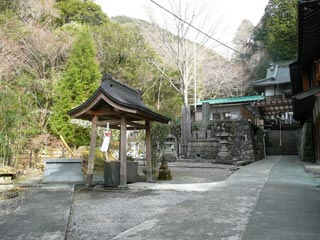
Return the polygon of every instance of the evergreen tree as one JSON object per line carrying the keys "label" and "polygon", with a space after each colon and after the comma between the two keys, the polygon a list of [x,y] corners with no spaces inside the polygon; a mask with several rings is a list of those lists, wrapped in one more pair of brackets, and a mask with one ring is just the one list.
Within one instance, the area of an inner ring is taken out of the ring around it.
{"label": "evergreen tree", "polygon": [[83,24],[96,25],[101,25],[109,21],[109,19],[106,15],[102,10],[100,6],[95,3],[91,0],[57,0],[57,7],[60,11],[61,16],[58,22],[62,25],[63,24],[73,22],[78,22]]}
{"label": "evergreen tree", "polygon": [[262,18],[260,23],[255,31],[255,40],[257,43],[261,43],[271,61],[277,61],[288,60],[292,59],[296,57],[297,41],[298,37],[297,30],[297,0],[270,0],[266,7],[264,16]]}
{"label": "evergreen tree", "polygon": [[95,59],[96,55],[96,52],[94,44],[90,34],[87,28],[84,28],[80,33],[72,48],[71,53],[67,62],[66,67],[61,79],[59,80],[55,89],[56,94],[53,109],[53,114],[50,123],[51,129],[57,134],[61,134],[71,146],[77,146],[88,143],[89,137],[88,131],[70,123],[70,118],[67,113],[69,111],[83,102],[97,89],[99,81],[101,77],[97,63]]}

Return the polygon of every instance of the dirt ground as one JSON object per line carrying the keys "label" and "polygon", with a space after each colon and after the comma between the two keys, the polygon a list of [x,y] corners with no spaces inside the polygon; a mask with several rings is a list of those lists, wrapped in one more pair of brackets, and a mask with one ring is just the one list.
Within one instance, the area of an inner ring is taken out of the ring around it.
{"label": "dirt ground", "polygon": [[[188,200],[200,197],[203,193],[196,192],[172,191],[159,190],[155,191],[151,190],[136,189],[126,190],[104,190],[88,191],[80,188],[75,191],[73,204],[70,219],[68,230],[67,239],[71,240],[80,239],[112,239],[128,229],[133,228],[152,218],[156,215],[165,213],[168,209]],[[219,182],[224,180],[234,172],[227,169],[205,168],[196,168],[172,167],[171,170],[173,178],[171,181],[157,181],[157,183],[164,183],[180,184],[214,182]]]}

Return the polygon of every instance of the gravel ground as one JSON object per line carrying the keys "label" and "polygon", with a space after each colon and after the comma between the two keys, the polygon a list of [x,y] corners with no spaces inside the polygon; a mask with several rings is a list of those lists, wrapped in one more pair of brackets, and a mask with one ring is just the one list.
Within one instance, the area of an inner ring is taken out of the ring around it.
{"label": "gravel ground", "polygon": [[[120,190],[107,191],[102,188],[98,188],[94,191],[89,191],[80,188],[75,191],[73,204],[68,227],[67,240],[79,240],[86,239],[90,240],[97,239],[112,239],[120,234],[141,224],[148,224],[148,220],[154,219],[156,215],[163,214],[180,204],[185,203],[189,200],[200,198],[205,193],[191,191],[187,192],[182,191],[164,190],[150,190],[142,189]],[[226,169],[207,167],[198,167],[192,168],[181,166],[172,166],[170,168],[173,178],[171,181],[157,181],[157,183],[164,184],[180,184],[199,183],[216,182],[223,181],[233,173],[234,169]],[[10,199],[0,200],[0,223],[9,215],[18,209],[25,197],[33,193],[33,188],[28,188],[29,190],[20,192],[17,197]]]}
{"label": "gravel ground", "polygon": [[226,169],[206,168],[191,168],[175,167],[170,168],[173,179],[169,182],[172,183],[196,183],[213,182],[217,182],[225,180],[226,178],[230,176],[233,172],[234,171]]}
{"label": "gravel ground", "polygon": [[10,196],[6,196],[5,199],[0,200],[0,225],[6,218],[6,217],[13,213],[14,211],[18,209],[21,204],[26,196],[32,194],[33,191],[32,190],[28,191],[20,190],[21,191],[16,191],[12,192],[2,193],[2,195],[8,195]]}
{"label": "gravel ground", "polygon": [[0,200],[0,223],[5,220],[7,216],[8,216],[14,211],[18,208],[21,202],[21,198],[19,197],[15,197],[17,198],[9,199]]}
{"label": "gravel ground", "polygon": [[[128,230],[140,224],[144,224],[157,215],[165,212],[183,202],[200,197],[204,193],[194,192],[168,191],[160,190],[155,191],[147,190],[131,190],[87,191],[83,189],[78,189],[75,192],[67,237],[68,240],[97,239],[111,239]],[[214,182],[223,181],[234,172],[227,169],[203,168],[195,168],[173,167],[171,169],[173,180],[169,181],[157,181],[160,183],[171,183],[176,184]]]}
{"label": "gravel ground", "polygon": [[145,190],[143,191],[126,191],[86,192],[76,191],[74,199],[73,208],[70,227],[68,236],[68,239],[91,239],[110,239],[127,230],[149,219],[158,214],[162,213],[167,209],[191,197],[195,193],[188,193],[182,194],[177,192],[159,191],[158,192]]}

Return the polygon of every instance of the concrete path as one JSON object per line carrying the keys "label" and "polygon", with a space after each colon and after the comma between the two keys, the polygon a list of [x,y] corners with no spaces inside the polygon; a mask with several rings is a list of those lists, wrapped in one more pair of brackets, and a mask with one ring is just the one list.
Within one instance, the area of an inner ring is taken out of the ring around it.
{"label": "concrete path", "polygon": [[320,192],[316,187],[317,183],[315,179],[305,173],[303,167],[297,158],[289,157],[283,157],[281,161],[272,169],[269,179],[262,191],[259,199],[253,212],[243,237],[242,240],[262,239],[267,240],[271,239],[284,240],[313,240],[320,239]]}
{"label": "concrete path", "polygon": [[198,198],[186,201],[155,217],[118,235],[114,239],[187,239],[205,240],[210,239],[222,239],[235,240],[240,239],[261,240],[272,239],[276,240],[287,239],[320,239],[320,192],[317,188],[317,182],[312,176],[305,173],[302,166],[297,157],[287,156],[274,156],[247,166],[240,169],[224,182],[212,187],[204,194],[199,194]]}
{"label": "concrete path", "polygon": [[72,185],[44,185],[40,188],[35,188],[30,190],[23,201],[20,207],[5,220],[4,222],[0,223],[0,239],[11,240],[34,240],[38,239],[47,240],[61,240],[65,239],[66,228],[68,222],[70,206],[72,199],[74,188]]}
{"label": "concrete path", "polygon": [[[317,187],[318,183],[311,175],[304,172],[303,166],[297,157],[287,156],[274,156],[239,169],[224,182],[212,184],[205,183],[186,185],[182,191],[195,191],[191,198],[176,205],[117,235],[112,239],[160,240],[164,239],[199,240],[215,239],[222,240],[280,240],[285,239],[296,240],[300,239],[307,240],[315,240],[320,239],[320,192]],[[73,186],[61,185],[56,186],[48,185],[43,187],[32,189],[18,209],[0,224],[0,239],[12,240],[53,239],[64,239],[66,230],[73,193]],[[150,185],[144,184],[140,186],[135,184],[134,192],[141,188],[161,189],[156,184]],[[178,190],[183,184],[175,184],[164,188],[162,183],[162,189]],[[98,239],[98,234],[93,238]]]}

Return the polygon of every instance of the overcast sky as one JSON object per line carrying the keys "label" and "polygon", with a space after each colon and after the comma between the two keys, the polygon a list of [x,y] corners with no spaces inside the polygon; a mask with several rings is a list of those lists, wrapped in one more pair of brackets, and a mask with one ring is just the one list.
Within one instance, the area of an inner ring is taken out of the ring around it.
{"label": "overcast sky", "polygon": [[[210,28],[210,24],[214,23],[219,26],[212,37],[216,38],[227,44],[231,44],[235,32],[242,20],[246,19],[251,21],[255,26],[264,14],[264,10],[269,0],[182,0],[182,2],[189,2],[191,7],[193,3],[197,3],[194,7],[204,6],[204,12],[202,9],[200,14],[207,16],[207,26],[201,25],[203,31],[208,32]],[[103,11],[110,17],[121,15],[142,19],[150,21],[148,13],[151,10],[154,14],[163,19],[172,17],[170,15],[154,4],[149,0],[94,0],[97,4],[101,5]],[[153,0],[161,5],[169,9],[170,9],[169,2],[177,1],[179,0]],[[227,54],[231,51],[226,52],[225,47],[214,47],[215,50],[221,53]],[[211,41],[211,46],[216,46],[217,44]]]}

